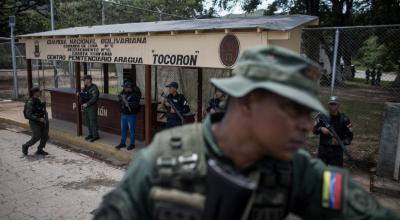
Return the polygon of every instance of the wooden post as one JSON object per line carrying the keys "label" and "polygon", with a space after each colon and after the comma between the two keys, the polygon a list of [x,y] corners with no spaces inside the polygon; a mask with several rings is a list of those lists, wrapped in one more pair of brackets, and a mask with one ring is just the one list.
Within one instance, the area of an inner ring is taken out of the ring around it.
{"label": "wooden post", "polygon": [[202,68],[198,68],[197,79],[197,122],[201,122],[202,120],[202,113],[203,115],[202,106],[202,99],[203,81],[203,75]]}
{"label": "wooden post", "polygon": [[86,76],[88,72],[88,67],[87,63],[83,63],[83,72],[84,76]]}
{"label": "wooden post", "polygon": [[133,64],[131,66],[131,74],[132,80],[137,86],[136,79],[137,81],[136,72],[136,66],[137,65]]}
{"label": "wooden post", "polygon": [[[81,136],[82,134],[82,116],[81,105],[80,100],[78,95],[76,95],[76,111],[77,119],[76,117],[77,129],[77,136]],[[80,75],[81,69],[80,64],[81,63],[77,62],[75,64],[75,83],[76,93],[79,93],[81,90],[81,79]]]}
{"label": "wooden post", "polygon": [[146,144],[150,144],[152,137],[152,112],[151,83],[151,66],[149,65],[145,65],[145,142]]}
{"label": "wooden post", "polygon": [[108,94],[109,92],[109,76],[108,65],[107,63],[103,63],[103,69],[104,83],[104,87],[103,89],[105,94]]}
{"label": "wooden post", "polygon": [[27,65],[27,76],[28,92],[30,98],[32,96],[31,92],[32,86],[33,88],[32,79],[32,60],[30,59],[26,59]]}

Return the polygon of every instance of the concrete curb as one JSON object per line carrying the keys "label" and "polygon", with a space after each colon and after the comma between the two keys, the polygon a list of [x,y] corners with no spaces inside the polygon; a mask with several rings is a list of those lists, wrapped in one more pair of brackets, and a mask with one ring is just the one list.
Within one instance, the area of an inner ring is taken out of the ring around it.
{"label": "concrete curb", "polygon": [[[75,136],[54,128],[50,128],[49,133],[50,139],[53,139],[62,143],[69,145],[73,145],[81,148],[85,150],[89,150],[99,154],[107,158],[111,158],[120,162],[124,163],[128,163],[132,159],[132,155],[116,150],[112,147],[108,146],[108,145],[96,142],[97,143],[92,143],[85,140],[81,137]],[[0,122],[9,124],[24,128],[29,129],[29,124],[1,117],[0,118]]]}

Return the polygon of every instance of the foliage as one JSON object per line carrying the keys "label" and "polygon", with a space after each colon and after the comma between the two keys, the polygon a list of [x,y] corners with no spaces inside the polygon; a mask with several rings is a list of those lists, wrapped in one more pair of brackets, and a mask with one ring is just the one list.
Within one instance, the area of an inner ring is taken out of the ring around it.
{"label": "foliage", "polygon": [[47,8],[48,0],[38,0],[34,1],[26,0],[0,0],[0,37],[10,37],[10,29],[8,25],[8,18],[13,15],[16,16],[16,21],[15,34],[42,31],[46,30],[50,25],[48,18]]}
{"label": "foliage", "polygon": [[[319,16],[321,26],[332,26],[378,24],[396,24],[400,23],[400,5],[398,0],[360,0],[356,1],[352,0],[273,0],[265,10],[265,15],[280,14],[305,14]],[[226,9],[230,9],[235,5],[240,4],[243,10],[247,12],[252,12],[264,2],[261,0],[213,0],[214,5]]]}
{"label": "foliage", "polygon": [[[123,23],[164,20],[172,20],[187,19],[217,17],[214,7],[204,11],[202,0],[114,0],[112,1],[103,2],[105,9],[106,24]],[[17,16],[17,25],[15,31],[16,34],[20,34],[38,32],[50,30],[50,19],[49,0],[37,0],[33,1],[25,0],[19,0],[15,1],[9,0],[0,0],[0,28],[1,32],[0,36],[9,36],[8,16],[13,15]],[[55,26],[56,29],[71,27],[100,25],[102,17],[102,0],[54,0]],[[164,13],[160,17],[158,11]]]}
{"label": "foliage", "polygon": [[377,36],[372,36],[368,38],[368,39],[364,41],[363,45],[359,50],[358,60],[359,60],[361,64],[367,67],[372,68],[379,64],[384,65],[382,66],[388,68],[388,66],[392,67],[393,64],[387,59],[386,58],[386,54],[388,53],[388,49],[383,43],[379,43],[378,38]]}

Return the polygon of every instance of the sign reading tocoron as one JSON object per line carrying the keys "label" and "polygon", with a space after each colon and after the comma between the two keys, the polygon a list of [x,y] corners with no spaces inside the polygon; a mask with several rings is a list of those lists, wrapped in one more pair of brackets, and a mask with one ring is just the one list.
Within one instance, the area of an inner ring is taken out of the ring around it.
{"label": "sign reading tocoron", "polygon": [[262,45],[267,45],[267,38],[266,33],[244,32],[231,34],[219,33],[189,34],[165,35],[151,35],[113,36],[75,37],[59,38],[55,37],[47,38],[30,38],[20,40],[26,44],[26,54],[28,59],[58,60],[62,61],[85,62],[118,63],[156,65],[197,67],[222,68],[228,68],[233,66],[239,55],[244,49]]}

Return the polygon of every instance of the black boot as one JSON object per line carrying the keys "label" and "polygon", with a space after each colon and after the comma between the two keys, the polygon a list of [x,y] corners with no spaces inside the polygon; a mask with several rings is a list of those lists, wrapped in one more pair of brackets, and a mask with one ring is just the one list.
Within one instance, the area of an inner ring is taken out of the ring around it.
{"label": "black boot", "polygon": [[22,145],[22,152],[26,157],[28,154],[28,145],[27,147],[24,143],[24,145]]}
{"label": "black boot", "polygon": [[121,148],[125,148],[127,146],[124,144],[120,144],[114,147],[118,150],[120,150]]}
{"label": "black boot", "polygon": [[127,149],[128,150],[132,150],[136,147],[134,146],[136,145],[132,144],[128,146]]}
{"label": "black boot", "polygon": [[42,149],[38,149],[36,153],[36,154],[45,156],[49,154]]}
{"label": "black boot", "polygon": [[93,142],[100,139],[99,137],[94,137],[88,141]]}
{"label": "black boot", "polygon": [[93,138],[93,136],[91,135],[89,135],[85,137],[85,140],[89,140]]}

